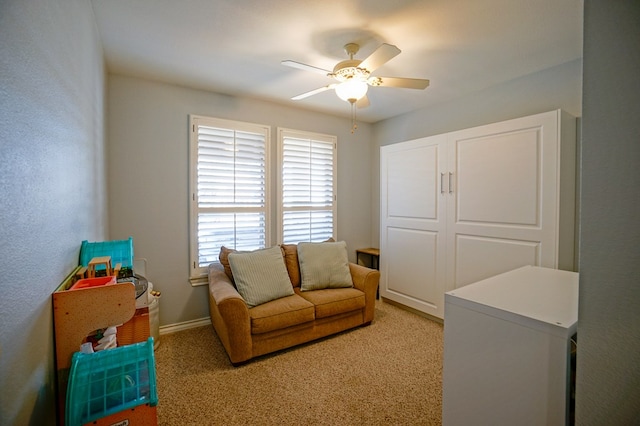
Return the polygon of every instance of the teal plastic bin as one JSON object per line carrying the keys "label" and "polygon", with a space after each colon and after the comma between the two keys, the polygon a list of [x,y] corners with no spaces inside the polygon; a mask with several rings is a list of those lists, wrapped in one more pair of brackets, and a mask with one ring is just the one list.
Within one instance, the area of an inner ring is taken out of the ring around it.
{"label": "teal plastic bin", "polygon": [[72,357],[72,363],[69,376],[66,401],[65,424],[69,426],[82,425],[124,410],[130,409],[143,404],[154,406],[158,404],[153,338],[149,337],[146,342],[138,343],[105,350],[90,354],[76,352]]}
{"label": "teal plastic bin", "polygon": [[[99,242],[90,242],[86,240],[81,242],[80,257],[80,266],[87,266],[90,260],[95,257],[110,256],[112,267],[120,262],[122,269],[132,270],[134,258],[133,245],[133,237],[123,240],[115,240]],[[104,270],[106,265],[97,265],[96,270]]]}

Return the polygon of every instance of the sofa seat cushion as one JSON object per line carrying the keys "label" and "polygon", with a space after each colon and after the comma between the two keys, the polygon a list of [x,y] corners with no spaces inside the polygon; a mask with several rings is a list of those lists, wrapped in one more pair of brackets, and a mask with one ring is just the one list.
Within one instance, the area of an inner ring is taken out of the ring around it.
{"label": "sofa seat cushion", "polygon": [[295,292],[315,306],[315,318],[323,318],[356,310],[365,308],[365,293],[355,288],[340,288],[338,289],[325,289],[310,291],[299,291],[297,288]]}
{"label": "sofa seat cushion", "polygon": [[281,329],[313,321],[315,318],[314,305],[310,302],[298,295],[294,295],[283,297],[254,307],[249,309],[249,314],[251,322],[251,334],[259,334]]}

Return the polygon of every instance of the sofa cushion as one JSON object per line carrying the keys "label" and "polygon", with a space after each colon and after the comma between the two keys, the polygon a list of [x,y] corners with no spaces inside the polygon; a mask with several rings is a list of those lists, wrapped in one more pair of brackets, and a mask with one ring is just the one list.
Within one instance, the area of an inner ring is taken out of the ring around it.
{"label": "sofa cushion", "polygon": [[292,295],[274,300],[249,309],[249,313],[251,320],[251,334],[259,334],[281,329],[313,321],[315,319],[314,310],[314,305],[298,295]]}
{"label": "sofa cushion", "polygon": [[301,290],[306,291],[330,288],[337,288],[352,287],[353,285],[349,267],[347,251],[345,241],[337,242],[310,243],[302,242],[298,244],[298,258],[300,267],[301,279]]}
{"label": "sofa cushion", "polygon": [[[220,250],[219,257],[219,262],[223,267],[225,272],[235,286],[235,282],[228,258],[229,254],[238,252],[245,253],[247,251],[240,251],[222,246]],[[297,272],[298,276],[298,287],[299,285],[299,269],[298,264],[296,246],[291,244],[295,253],[295,268]],[[285,255],[285,251],[283,248],[283,258]],[[289,264],[287,262],[287,268],[289,268]],[[291,256],[288,251],[287,253],[290,257]]]}
{"label": "sofa cushion", "polygon": [[365,308],[365,293],[355,288],[341,288],[339,289],[326,289],[311,291],[302,291],[298,293],[301,297],[310,302],[315,306],[315,314],[316,318],[323,318],[356,310]]}
{"label": "sofa cushion", "polygon": [[[281,244],[280,247],[281,247],[287,268],[288,273],[292,283],[293,287],[300,287],[301,280],[300,273],[300,269],[298,257],[297,246],[296,244]],[[323,242],[335,242],[335,240],[331,237]]]}
{"label": "sofa cushion", "polygon": [[288,274],[292,283],[293,287],[300,287],[300,270],[298,261],[297,244],[281,244],[281,248],[283,253]]}
{"label": "sofa cushion", "polygon": [[237,250],[232,249],[222,246],[219,255],[219,261],[222,265],[226,274],[231,280],[235,286],[235,282],[233,276],[233,275],[228,259],[229,254],[237,252]]}
{"label": "sofa cushion", "polygon": [[280,247],[275,246],[267,249],[262,249],[249,252],[238,252],[230,253],[228,257],[230,265],[238,291],[250,308],[269,301],[294,294],[285,265]]}

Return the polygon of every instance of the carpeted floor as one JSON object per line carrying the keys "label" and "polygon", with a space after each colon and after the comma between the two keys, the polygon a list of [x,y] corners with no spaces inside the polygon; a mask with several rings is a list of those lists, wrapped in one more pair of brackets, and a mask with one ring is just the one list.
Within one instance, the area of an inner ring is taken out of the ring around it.
{"label": "carpeted floor", "polygon": [[273,354],[261,357],[237,368],[231,365],[212,327],[201,327],[163,336],[156,353],[158,396],[158,420],[161,425],[441,425],[443,325],[378,300],[373,324]]}

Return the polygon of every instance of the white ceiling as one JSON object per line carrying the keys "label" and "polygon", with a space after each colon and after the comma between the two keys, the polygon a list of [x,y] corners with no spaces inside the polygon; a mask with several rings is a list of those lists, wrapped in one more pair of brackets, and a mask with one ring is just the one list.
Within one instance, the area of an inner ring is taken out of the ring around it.
{"label": "white ceiling", "polygon": [[283,66],[280,61],[288,59],[331,70],[336,63],[347,58],[342,46],[350,42],[359,43],[362,47],[355,59],[363,59],[383,42],[396,45],[403,51],[377,70],[373,75],[430,79],[431,85],[425,90],[378,87],[369,89],[370,107],[358,110],[358,120],[374,122],[413,110],[438,104],[529,74],[581,58],[583,0],[184,0],[92,0],[109,72],[147,78],[220,93],[252,97],[342,116],[350,116],[349,105],[329,91],[298,101],[291,101],[291,97],[328,84],[333,80],[318,74]]}

